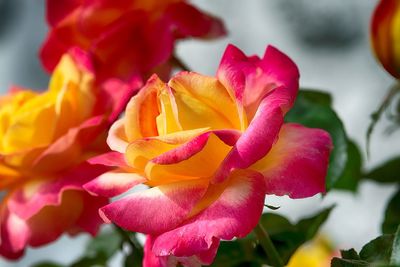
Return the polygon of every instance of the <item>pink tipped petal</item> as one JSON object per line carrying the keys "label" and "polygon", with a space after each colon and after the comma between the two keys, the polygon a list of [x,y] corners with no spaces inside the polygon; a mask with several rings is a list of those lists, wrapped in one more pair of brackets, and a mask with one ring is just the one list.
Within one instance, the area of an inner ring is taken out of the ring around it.
{"label": "pink tipped petal", "polygon": [[236,98],[240,102],[245,106],[250,105],[257,99],[261,100],[266,94],[275,88],[282,86],[288,88],[288,92],[292,103],[297,93],[298,87],[299,73],[297,67],[291,59],[275,48],[271,46],[267,47],[264,57],[260,60],[257,56],[248,57],[239,49],[232,45],[228,45],[222,58],[217,73],[217,77],[221,82]]}
{"label": "pink tipped petal", "polygon": [[92,74],[94,74],[94,67],[92,63],[92,60],[87,52],[78,47],[73,47],[68,50],[68,53],[73,59],[78,68],[86,72],[88,72]]}
{"label": "pink tipped petal", "polygon": [[113,167],[127,167],[127,164],[125,160],[124,155],[123,153],[115,152],[110,152],[103,154],[89,159],[88,161],[90,164],[97,165],[103,165]]}
{"label": "pink tipped petal", "polygon": [[190,158],[201,151],[206,145],[209,139],[211,133],[215,134],[223,143],[229,146],[233,146],[239,138],[241,134],[240,131],[234,130],[215,130],[206,132],[194,137],[182,145],[168,151],[152,159],[151,162],[157,164],[172,164],[180,162],[186,160]]}
{"label": "pink tipped petal", "polygon": [[29,229],[25,221],[20,218],[16,215],[5,210],[4,209],[1,215],[0,236],[0,255],[1,255],[9,259],[17,259],[23,255],[24,249],[28,242],[29,241],[30,233]]}
{"label": "pink tipped petal", "polygon": [[112,112],[108,119],[110,123],[116,120],[120,114],[125,108],[131,97],[139,90],[142,85],[142,79],[138,76],[134,76],[129,83],[123,81],[118,79],[110,79],[103,83],[103,89],[106,93],[106,96],[111,103],[112,107]]}
{"label": "pink tipped petal", "polygon": [[148,180],[144,177],[134,173],[128,173],[121,171],[116,170],[109,172],[103,174],[83,186],[87,191],[95,195],[107,197],[114,197],[123,193],[127,191],[136,185],[143,183]]}
{"label": "pink tipped petal", "polygon": [[74,190],[70,190],[63,192],[60,204],[56,206],[47,206],[43,208],[36,214],[27,220],[31,234],[29,241],[29,245],[35,247],[41,246],[55,240],[63,234],[64,232],[76,227],[75,225],[84,211],[84,195],[88,195],[86,192]]}
{"label": "pink tipped petal", "polygon": [[246,131],[243,133],[225,159],[215,176],[212,182],[220,182],[227,178],[231,170],[236,169],[243,169],[247,168],[258,160],[264,157],[272,147],[276,140],[282,124],[283,124],[283,114],[282,107],[289,104],[285,88],[278,88],[272,92],[262,100],[254,117]]}
{"label": "pink tipped petal", "polygon": [[279,134],[279,138],[277,142],[266,156],[250,167],[260,172],[264,175],[266,183],[266,189],[268,194],[283,195],[288,195],[292,198],[300,198],[309,197],[321,192],[325,192],[325,180],[329,159],[329,155],[332,148],[332,141],[328,133],[320,129],[307,128],[298,124],[287,123],[289,124],[284,124]]}
{"label": "pink tipped petal", "polygon": [[45,206],[55,206],[60,205],[63,192],[67,190],[83,190],[82,185],[88,182],[108,170],[110,168],[103,166],[94,166],[87,163],[83,163],[65,174],[57,179],[38,180],[40,179],[26,181],[26,183],[17,190],[13,192],[7,202],[7,205],[11,212],[23,219],[28,219],[35,215]]}
{"label": "pink tipped petal", "polygon": [[83,203],[84,205],[83,210],[79,218],[75,223],[74,227],[68,230],[71,235],[81,232],[86,232],[94,236],[98,233],[100,226],[104,223],[99,215],[98,210],[109,203],[108,198],[99,197],[95,197],[85,193],[83,195]]}
{"label": "pink tipped petal", "polygon": [[[168,232],[163,233],[156,238],[154,243],[153,252],[159,256],[164,256],[173,255],[179,257],[188,257],[201,254],[203,259],[211,263],[214,252],[205,252],[215,248],[219,239],[230,240],[235,237],[245,237],[257,224],[263,210],[265,194],[265,183],[261,174],[251,171],[235,171],[226,183],[223,191],[219,197],[201,212],[185,222],[180,226]],[[221,184],[212,186],[221,186]]]}
{"label": "pink tipped petal", "polygon": [[140,192],[131,194],[100,209],[101,216],[125,229],[136,232],[155,235],[172,229],[179,225],[188,215],[196,204],[204,194],[207,188],[207,182],[200,180],[190,181],[180,182],[173,184],[159,186]]}
{"label": "pink tipped petal", "polygon": [[246,85],[246,78],[245,74],[241,69],[248,64],[248,59],[246,55],[239,49],[233,45],[229,44],[225,50],[220,63],[217,73],[218,80],[225,86],[230,93],[232,98],[236,100],[241,103],[242,102],[245,89]]}
{"label": "pink tipped petal", "polygon": [[111,127],[108,133],[107,142],[107,143],[111,150],[124,154],[128,145],[129,145],[127,136],[126,135],[124,125],[125,119],[121,119],[117,120]]}
{"label": "pink tipped petal", "polygon": [[149,235],[148,235],[145,242],[144,251],[143,267],[173,267],[178,266],[178,263],[186,267],[200,267],[204,264],[208,265],[212,263],[213,259],[214,259],[219,245],[219,241],[214,242],[210,249],[197,255],[189,257],[162,256],[156,256],[152,250],[155,238]]}
{"label": "pink tipped petal", "polygon": [[159,257],[155,255],[152,251],[153,243],[154,239],[152,236],[148,235],[145,242],[144,249],[143,267],[168,267],[168,257]]}
{"label": "pink tipped petal", "polygon": [[240,131],[236,130],[214,130],[213,133],[222,141],[226,144],[230,146],[234,146],[240,137],[242,133]]}
{"label": "pink tipped petal", "polygon": [[217,72],[217,76],[220,81],[237,100],[238,109],[244,108],[248,120],[252,119],[261,101],[274,90],[283,90],[289,102],[281,108],[285,114],[293,103],[297,93],[298,89],[299,72],[295,64],[283,53],[271,46],[268,47],[262,60],[256,56],[248,57],[241,51],[232,45],[229,45],[224,54]]}
{"label": "pink tipped petal", "polygon": [[65,157],[74,157],[78,156],[80,152],[77,144],[89,144],[88,139],[94,140],[92,139],[98,135],[100,127],[104,121],[103,115],[99,116],[93,117],[87,120],[79,126],[71,129],[64,135],[57,140],[52,144],[35,160],[34,164],[36,170],[41,170],[46,172],[50,172],[52,167],[57,168],[57,166],[63,166],[61,163],[65,161]]}
{"label": "pink tipped petal", "polygon": [[191,157],[202,150],[207,143],[208,139],[210,135],[210,131],[209,133],[202,134],[196,137],[184,144],[174,149],[168,151],[152,159],[151,162],[158,164],[172,164],[180,162],[187,159]]}

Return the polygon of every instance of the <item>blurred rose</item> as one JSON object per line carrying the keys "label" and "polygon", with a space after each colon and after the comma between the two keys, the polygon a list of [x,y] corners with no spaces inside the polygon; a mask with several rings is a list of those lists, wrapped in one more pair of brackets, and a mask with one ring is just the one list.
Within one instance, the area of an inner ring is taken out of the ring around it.
{"label": "blurred rose", "polygon": [[248,57],[234,46],[228,46],[215,78],[201,75],[193,72],[180,72],[165,85],[155,74],[129,103],[124,117],[116,122],[109,131],[108,143],[113,152],[91,159],[91,163],[119,167],[115,170],[104,174],[84,186],[92,193],[110,197],[120,194],[140,183],[150,186],[150,189],[130,194],[100,209],[103,218],[131,231],[139,232],[150,235],[146,245],[144,266],[162,266],[168,261],[179,261],[192,267],[199,263],[208,264],[212,262],[221,239],[229,240],[235,237],[244,237],[255,227],[263,210],[265,194],[288,195],[293,198],[309,197],[325,190],[325,178],[330,150],[332,146],[329,134],[319,129],[312,129],[296,124],[283,122],[285,113],[291,108],[297,94],[299,74],[296,66],[289,58],[273,47],[268,47],[263,58],[255,56]]}
{"label": "blurred rose", "polygon": [[400,1],[396,0],[381,0],[377,6],[372,17],[371,32],[372,45],[376,56],[386,70],[393,76],[398,79],[400,78]]}
{"label": "blurred rose", "polygon": [[183,0],[165,0],[161,1],[151,0],[115,0],[111,1],[103,0],[47,0],[47,19],[50,27],[50,31],[41,51],[41,58],[44,65],[49,71],[53,70],[61,55],[72,46],[78,46],[91,54],[95,61],[96,74],[101,78],[114,77],[126,79],[137,76],[147,78],[149,74],[156,72],[168,77],[171,67],[171,58],[176,40],[194,37],[211,38],[224,35],[225,31],[221,21],[198,10]]}
{"label": "blurred rose", "polygon": [[[107,203],[106,198],[92,197],[82,189],[82,185],[106,170],[100,166],[96,167],[85,162],[86,159],[100,153],[106,152],[105,140],[107,127],[116,116],[123,104],[124,94],[128,95],[129,90],[115,80],[108,83],[100,90],[96,84],[90,63],[80,49],[72,49],[69,54],[64,55],[53,73],[48,91],[40,92],[19,88],[12,88],[8,94],[0,98],[0,189],[6,193],[0,204],[0,254],[8,258],[17,258],[21,256],[26,246],[39,246],[55,240],[64,232],[74,234],[83,231],[95,234],[101,222],[96,210]],[[108,90],[112,90],[115,96],[109,95]]]}
{"label": "blurred rose", "polygon": [[296,251],[290,259],[287,267],[331,267],[331,259],[335,256],[339,256],[338,252],[334,250],[332,246],[328,240],[322,237],[319,237],[314,240],[303,245]]}

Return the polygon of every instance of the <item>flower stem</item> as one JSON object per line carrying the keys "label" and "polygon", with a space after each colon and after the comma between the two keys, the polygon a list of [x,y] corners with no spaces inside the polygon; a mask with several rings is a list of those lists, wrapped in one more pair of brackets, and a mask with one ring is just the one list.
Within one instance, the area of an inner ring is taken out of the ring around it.
{"label": "flower stem", "polygon": [[267,256],[271,263],[274,267],[284,267],[283,262],[277,251],[268,234],[264,228],[261,224],[262,223],[258,223],[256,227],[254,229],[255,234],[257,237],[260,244]]}
{"label": "flower stem", "polygon": [[128,243],[134,252],[140,256],[143,257],[143,250],[142,246],[135,236],[135,233],[131,233],[131,234],[127,232],[118,226],[114,224],[114,226],[117,231],[123,239],[124,241]]}
{"label": "flower stem", "polygon": [[178,68],[184,71],[190,71],[190,69],[180,58],[175,55],[173,55],[171,59],[173,64],[174,65]]}

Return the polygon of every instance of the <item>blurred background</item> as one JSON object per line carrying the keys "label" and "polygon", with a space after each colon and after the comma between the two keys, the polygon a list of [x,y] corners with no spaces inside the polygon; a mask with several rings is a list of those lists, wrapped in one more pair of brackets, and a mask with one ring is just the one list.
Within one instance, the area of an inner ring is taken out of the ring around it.
{"label": "blurred background", "polygon": [[[229,33],[229,37],[211,42],[192,40],[179,43],[177,53],[192,70],[213,76],[219,63],[219,59],[228,43],[233,43],[249,54],[263,54],[267,44],[272,44],[290,56],[298,65],[301,75],[301,87],[306,88],[319,89],[332,93],[335,109],[344,122],[348,135],[356,141],[365,153],[365,137],[370,114],[377,108],[394,80],[381,68],[372,55],[369,42],[369,21],[377,0],[247,0],[200,0],[191,2],[225,20]],[[286,216],[295,221],[333,203],[338,203],[328,221],[322,229],[323,233],[333,240],[334,244],[343,249],[353,247],[360,249],[362,245],[379,235],[379,231],[385,205],[396,189],[371,182],[362,182],[357,194],[342,192],[330,192],[326,197],[316,196],[312,198],[294,201],[287,198],[267,197],[266,204],[281,206],[277,212]],[[0,0],[0,89],[3,94],[11,84],[37,89],[46,88],[49,76],[43,72],[37,56],[37,51],[45,36],[47,30],[44,18],[44,1],[8,0]],[[7,262],[0,259],[0,267],[29,266],[33,263],[47,259],[69,264],[80,253],[89,236],[81,235],[76,238],[64,237],[51,245],[38,249],[28,249],[25,257],[17,262]],[[394,155],[400,154],[400,132],[388,136],[383,133],[387,123],[383,120],[378,125],[371,141],[371,156],[367,160],[364,152],[367,168],[373,167]],[[112,266],[119,266],[118,257],[112,260]]]}

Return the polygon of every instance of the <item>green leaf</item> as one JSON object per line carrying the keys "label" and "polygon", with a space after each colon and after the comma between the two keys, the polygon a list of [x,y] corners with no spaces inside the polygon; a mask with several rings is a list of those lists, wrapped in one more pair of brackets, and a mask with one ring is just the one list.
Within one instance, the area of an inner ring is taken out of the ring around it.
{"label": "green leaf", "polygon": [[123,240],[121,236],[118,232],[110,230],[101,233],[91,240],[89,242],[87,246],[83,256],[72,264],[71,263],[71,267],[81,267],[106,266],[108,261],[122,246]]}
{"label": "green leaf", "polygon": [[346,166],[347,158],[347,139],[343,124],[335,112],[331,107],[331,99],[329,94],[321,92],[309,90],[301,90],[298,95],[297,99],[294,106],[286,116],[285,119],[288,122],[292,122],[299,123],[312,128],[320,128],[329,132],[333,140],[334,148],[331,154],[329,167],[326,182],[327,190],[333,188],[336,182],[343,173]]}
{"label": "green leaf", "polygon": [[104,255],[104,257],[108,259],[109,258],[113,256],[120,248],[123,240],[122,239],[120,235],[114,231],[108,231],[100,234],[89,242],[89,243],[86,250],[86,255],[100,255],[98,254]]}
{"label": "green leaf", "polygon": [[[274,213],[266,213],[262,215],[260,222],[267,231],[277,250],[284,262],[286,264],[294,252],[303,244],[313,238],[322,224],[327,218],[333,207],[326,209],[311,217],[300,220],[297,224],[293,224],[284,217]],[[247,237],[233,241],[222,241],[216,257],[212,266],[225,267],[261,267],[268,263],[268,259],[260,245],[254,233],[250,233]]]}
{"label": "green leaf", "polygon": [[304,243],[314,238],[320,227],[328,217],[333,207],[330,207],[311,217],[300,220],[297,224],[292,224],[285,218],[276,214],[262,214],[261,222],[265,229],[268,229],[268,233],[284,263],[286,264],[295,251]]}
{"label": "green leaf", "polygon": [[33,265],[30,266],[32,267],[63,267],[65,266],[52,262],[46,262],[48,261],[44,262],[37,263]]}
{"label": "green leaf", "polygon": [[376,267],[400,267],[400,225],[396,233],[397,234],[386,234],[378,237],[366,244],[361,250],[359,254],[353,249],[345,251],[341,251],[342,258],[334,258],[331,262],[331,267],[359,267],[363,266]]}
{"label": "green leaf", "polygon": [[389,202],[386,208],[384,220],[382,224],[382,231],[384,234],[388,234],[395,233],[400,222],[400,188],[393,196]]}
{"label": "green leaf", "polygon": [[344,259],[357,260],[361,260],[361,259],[357,252],[353,249],[348,249],[350,250],[341,250],[341,257]]}
{"label": "green leaf", "polygon": [[262,254],[257,253],[256,240],[249,238],[245,238],[241,239],[238,239],[234,241],[222,241],[219,248],[215,259],[211,266],[220,267],[231,267],[248,266],[261,267],[264,260]]}
{"label": "green leaf", "polygon": [[359,267],[372,266],[368,262],[360,260],[353,260],[337,258],[336,257],[332,259],[331,263],[331,267]]}
{"label": "green leaf", "polygon": [[322,224],[326,221],[330,214],[330,213],[334,207],[334,206],[331,207],[323,210],[319,213],[309,218],[303,219],[298,222],[297,227],[300,232],[304,233],[305,237],[305,241],[311,240],[317,233]]}
{"label": "green leaf", "polygon": [[363,176],[369,179],[382,183],[389,183],[400,182],[400,157],[396,157],[398,158],[391,159],[376,168],[372,170],[368,173]]}
{"label": "green leaf", "polygon": [[349,190],[355,192],[357,189],[359,181],[362,179],[362,162],[363,162],[361,153],[357,145],[352,141],[348,139],[347,154],[347,162],[344,171],[335,184],[335,189]]}
{"label": "green leaf", "polygon": [[382,264],[391,262],[390,261],[390,259],[392,251],[392,246],[394,239],[394,235],[382,235],[371,241],[362,248],[359,254],[361,259],[370,262],[382,263]]}

